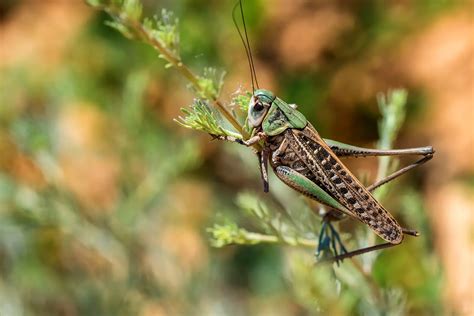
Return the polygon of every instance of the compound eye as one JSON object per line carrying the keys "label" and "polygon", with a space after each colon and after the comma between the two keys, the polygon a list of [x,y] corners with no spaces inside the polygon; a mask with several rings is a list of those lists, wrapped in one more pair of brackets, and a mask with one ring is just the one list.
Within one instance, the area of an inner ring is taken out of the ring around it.
{"label": "compound eye", "polygon": [[256,102],[254,106],[254,110],[256,111],[260,111],[264,109],[264,107],[262,103],[258,102]]}
{"label": "compound eye", "polygon": [[262,122],[268,109],[269,105],[263,102],[256,97],[254,96],[251,100],[249,105],[248,112],[248,120],[251,126],[255,127],[259,126]]}

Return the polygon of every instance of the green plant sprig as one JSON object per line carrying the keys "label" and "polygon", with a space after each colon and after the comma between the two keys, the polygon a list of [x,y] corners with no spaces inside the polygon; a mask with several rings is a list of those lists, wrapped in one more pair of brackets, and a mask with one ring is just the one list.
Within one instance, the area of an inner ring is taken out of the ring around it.
{"label": "green plant sprig", "polygon": [[251,232],[243,228],[238,227],[235,223],[229,223],[227,224],[214,224],[214,227],[207,228],[207,232],[211,235],[210,240],[213,247],[221,248],[222,247],[234,244],[245,245],[254,245],[263,243],[276,244],[284,244],[292,246],[297,246],[308,247],[313,249],[317,246],[317,242],[313,239],[308,239],[282,235],[277,236],[273,235]]}
{"label": "green plant sprig", "polygon": [[230,136],[241,139],[241,135],[223,127],[222,119],[217,111],[210,107],[206,100],[196,98],[190,108],[182,108],[181,111],[186,115],[180,116],[176,119],[173,120],[185,128],[195,129],[199,131],[202,131],[214,136]]}
{"label": "green plant sprig", "polygon": [[159,57],[169,62],[165,67],[175,67],[189,82],[199,97],[210,100],[213,104],[231,125],[244,137],[248,136],[242,126],[232,114],[218,98],[219,93],[222,80],[216,81],[206,76],[213,73],[207,70],[203,76],[198,76],[187,66],[183,62],[179,54],[179,34],[177,30],[178,20],[173,18],[171,12],[162,9],[161,19],[157,17],[149,18],[143,18],[143,7],[139,0],[85,0],[88,4],[97,9],[102,10],[110,15],[114,19],[108,25],[116,29],[128,38],[141,40],[153,47],[160,53]]}

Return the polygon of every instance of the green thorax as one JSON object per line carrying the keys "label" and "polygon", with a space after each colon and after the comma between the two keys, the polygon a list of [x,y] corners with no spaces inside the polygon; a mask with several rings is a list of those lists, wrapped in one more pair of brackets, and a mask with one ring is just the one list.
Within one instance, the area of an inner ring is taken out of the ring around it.
{"label": "green thorax", "polygon": [[275,97],[269,110],[264,119],[262,123],[263,132],[269,136],[274,136],[280,134],[289,128],[302,129],[307,126],[307,121],[305,117],[301,113],[279,98]]}

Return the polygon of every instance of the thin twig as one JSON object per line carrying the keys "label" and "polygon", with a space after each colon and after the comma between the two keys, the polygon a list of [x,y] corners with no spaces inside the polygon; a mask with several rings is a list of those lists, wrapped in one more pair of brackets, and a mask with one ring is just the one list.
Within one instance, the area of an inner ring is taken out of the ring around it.
{"label": "thin twig", "polygon": [[[191,71],[191,69],[184,64],[181,59],[163,45],[160,41],[153,37],[139,21],[131,19],[118,8],[112,5],[102,5],[96,7],[106,12],[110,15],[120,20],[125,25],[126,25],[135,31],[140,40],[151,45],[162,54],[163,58],[173,65],[192,85],[196,90],[204,92],[199,84],[199,77]],[[213,103],[237,131],[245,137],[248,136],[240,124],[226,107],[218,100],[216,96],[208,94],[204,96],[213,102]]]}

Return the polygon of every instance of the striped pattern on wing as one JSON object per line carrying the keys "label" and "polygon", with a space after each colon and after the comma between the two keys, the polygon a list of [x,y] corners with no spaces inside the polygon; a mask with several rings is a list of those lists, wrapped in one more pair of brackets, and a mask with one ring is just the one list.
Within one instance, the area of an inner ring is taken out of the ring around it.
{"label": "striped pattern on wing", "polygon": [[390,243],[397,244],[401,242],[403,238],[402,230],[400,226],[393,217],[372,195],[342,163],[318,134],[310,124],[302,130],[292,129],[285,133],[285,136],[290,145],[292,150],[296,153],[310,171],[308,177],[350,211],[353,216],[369,226],[373,230],[382,238]]}

